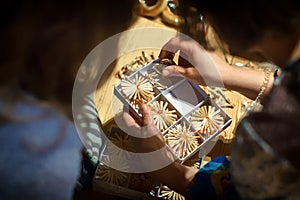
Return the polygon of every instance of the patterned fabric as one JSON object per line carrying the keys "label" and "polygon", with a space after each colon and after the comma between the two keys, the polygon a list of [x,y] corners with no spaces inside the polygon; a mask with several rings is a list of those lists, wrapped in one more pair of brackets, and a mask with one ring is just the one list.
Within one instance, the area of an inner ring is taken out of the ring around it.
{"label": "patterned fabric", "polygon": [[186,196],[190,199],[214,199],[218,198],[227,199],[300,199],[300,158],[298,154],[300,151],[299,139],[300,121],[300,59],[287,67],[283,74],[276,79],[272,90],[261,113],[252,113],[241,122],[237,130],[236,137],[232,143],[230,169],[228,161],[224,158],[220,158],[214,159],[198,172],[194,180],[194,184],[188,191]]}
{"label": "patterned fabric", "polygon": [[231,180],[231,176],[228,171],[230,163],[228,159],[224,155],[213,159],[202,168],[199,171],[196,175],[192,184],[192,187],[187,191],[186,196],[187,199],[216,199],[220,198],[233,199],[237,199],[239,198],[236,192]]}
{"label": "patterned fabric", "polygon": [[81,111],[80,116],[75,116],[77,119],[77,127],[80,131],[80,136],[83,142],[85,147],[82,153],[82,161],[80,177],[78,180],[78,184],[76,189],[77,191],[84,190],[88,190],[92,188],[92,183],[93,179],[97,166],[99,162],[100,155],[104,145],[103,137],[101,137],[101,124],[96,107],[94,100],[93,95],[89,95],[85,98],[84,98]]}
{"label": "patterned fabric", "polygon": [[96,107],[93,96],[92,95],[88,95],[87,97],[83,99],[83,102],[81,106],[81,110],[80,115],[76,116],[75,115],[77,122],[77,127],[79,130],[80,136],[85,147],[86,155],[90,160],[90,162],[94,165],[94,169],[98,165],[101,152],[103,149],[104,144],[103,137],[101,137],[101,124]]}

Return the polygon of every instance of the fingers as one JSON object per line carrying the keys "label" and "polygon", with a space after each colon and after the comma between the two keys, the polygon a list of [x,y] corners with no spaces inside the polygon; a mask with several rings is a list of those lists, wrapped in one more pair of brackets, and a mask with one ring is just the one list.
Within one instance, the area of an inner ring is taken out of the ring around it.
{"label": "fingers", "polygon": [[155,151],[160,149],[165,146],[165,141],[163,136],[158,128],[154,125],[150,107],[148,105],[144,104],[139,104],[140,111],[142,115],[143,121],[143,127],[141,127],[141,130],[140,137],[136,138],[133,140],[135,144],[136,149],[139,153],[143,153]]}
{"label": "fingers", "polygon": [[150,107],[145,104],[139,104],[139,107],[143,117],[143,124],[144,126],[148,126],[152,124],[153,122],[153,116],[152,118]]}
{"label": "fingers", "polygon": [[123,119],[127,126],[131,127],[135,127],[138,128],[139,126],[137,123],[127,111],[124,111],[123,114]]}
{"label": "fingers", "polygon": [[193,65],[188,61],[189,59],[188,55],[193,54],[193,49],[195,45],[193,41],[191,40],[185,41],[187,40],[182,40],[178,38],[173,38],[167,42],[163,47],[160,53],[159,57],[161,60],[166,58],[172,60],[174,59],[174,56],[177,51],[180,51],[180,53],[178,65],[180,65],[181,66],[172,65],[165,67],[162,72],[162,75],[167,77],[170,76],[183,76],[186,74],[187,70],[183,69],[186,68],[193,67]]}
{"label": "fingers", "polygon": [[141,138],[148,138],[153,136],[160,132],[155,125],[153,119],[151,112],[151,109],[145,104],[139,104],[140,111],[142,115],[142,120],[141,118],[142,125],[134,119],[128,111],[124,110],[121,119],[119,119],[115,117],[115,120],[120,128],[128,134],[134,137]]}
{"label": "fingers", "polygon": [[163,76],[168,77],[175,76],[179,76],[184,77],[192,81],[196,84],[205,85],[205,84],[202,77],[200,76],[199,71],[195,68],[191,67],[187,68],[179,66],[173,65],[169,66],[168,66],[163,69],[162,74]]}
{"label": "fingers", "polygon": [[136,136],[140,135],[141,129],[141,127],[139,125],[131,115],[126,111],[124,111],[122,115],[121,119],[115,118],[115,121],[120,129],[121,129],[126,133],[132,136]]}
{"label": "fingers", "polygon": [[166,58],[172,60],[173,60],[175,55],[178,50],[181,50],[181,44],[180,46],[181,40],[180,42],[179,38],[173,38],[167,42],[162,48],[161,53],[160,51],[159,58],[161,59]]}
{"label": "fingers", "polygon": [[166,67],[162,70],[162,75],[166,77],[177,76],[184,76],[186,72],[186,69],[180,66],[175,65],[171,65]]}
{"label": "fingers", "polygon": [[[150,108],[145,104],[139,104],[140,111],[142,115],[142,122],[144,126],[148,126],[152,124],[153,124],[153,119]],[[125,111],[124,110],[122,118],[127,126],[131,127],[140,128],[139,124],[136,121],[130,114],[129,112]]]}
{"label": "fingers", "polygon": [[[179,51],[185,55],[188,55],[193,54],[193,49],[196,47],[200,46],[196,41],[192,40],[182,40],[178,38],[173,38],[167,42],[162,48],[161,53],[160,51],[159,57],[160,59],[167,58],[173,60],[174,56],[177,51]],[[188,57],[184,58],[187,59],[187,58]]]}

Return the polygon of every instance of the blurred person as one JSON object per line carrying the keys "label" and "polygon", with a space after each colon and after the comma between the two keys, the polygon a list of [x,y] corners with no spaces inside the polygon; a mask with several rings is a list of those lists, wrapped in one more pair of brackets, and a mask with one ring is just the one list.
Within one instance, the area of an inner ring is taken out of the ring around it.
{"label": "blurred person", "polygon": [[[193,1],[183,1],[185,7],[195,6],[204,17],[214,28],[223,41],[227,43],[232,50],[240,55],[258,55],[279,66],[283,72],[280,76],[277,70],[273,73],[269,71],[259,71],[231,66],[217,57],[214,53],[204,50],[199,43],[193,40],[184,40],[180,38],[173,38],[163,47],[159,57],[163,59],[173,59],[175,53],[179,50],[180,56],[178,65],[172,65],[165,68],[163,72],[165,76],[182,75],[198,84],[206,85],[205,80],[209,80],[212,86],[223,86],[230,90],[235,90],[253,99],[258,104],[263,98],[264,108],[260,113],[251,113],[241,121],[236,132],[236,136],[231,146],[231,162],[224,156],[215,158],[199,170],[174,162],[164,168],[149,173],[155,178],[183,195],[188,199],[291,199],[298,199],[300,195],[299,189],[300,183],[300,162],[298,154],[300,147],[298,132],[299,128],[300,114],[300,6],[297,1],[247,1],[242,4],[238,1],[209,1],[195,0]],[[160,131],[156,130],[156,135],[143,140],[141,145],[137,146],[140,152],[148,152],[155,151],[166,145],[165,141]],[[154,126],[150,110],[147,105],[140,104],[144,126]],[[140,126],[125,111],[124,119],[131,128],[142,130],[152,130],[148,135],[153,135],[153,128],[144,128]],[[212,60],[219,74],[209,73],[211,65],[207,66],[207,60],[202,60],[205,56]]]}
{"label": "blurred person", "polygon": [[75,77],[81,63],[85,57],[95,46],[108,37],[125,29],[129,24],[132,18],[132,8],[134,1],[128,0],[120,2],[87,1],[44,1],[7,1],[2,3],[0,20],[1,24],[0,41],[1,45],[0,92],[0,138],[1,144],[0,161],[0,199],[72,199],[73,191],[80,172],[82,144],[77,134],[71,115],[72,90]]}

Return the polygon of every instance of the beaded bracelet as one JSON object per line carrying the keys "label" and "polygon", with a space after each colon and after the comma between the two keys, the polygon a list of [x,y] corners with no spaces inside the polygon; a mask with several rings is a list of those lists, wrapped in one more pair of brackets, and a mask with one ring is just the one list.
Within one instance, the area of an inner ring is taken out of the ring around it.
{"label": "beaded bracelet", "polygon": [[267,89],[271,74],[272,74],[272,70],[269,68],[265,68],[264,71],[264,80],[260,88],[258,95],[255,100],[251,103],[249,107],[247,107],[246,112],[248,113],[252,111],[254,111],[255,107],[259,105],[257,104],[260,104],[261,100],[263,97],[266,90]]}

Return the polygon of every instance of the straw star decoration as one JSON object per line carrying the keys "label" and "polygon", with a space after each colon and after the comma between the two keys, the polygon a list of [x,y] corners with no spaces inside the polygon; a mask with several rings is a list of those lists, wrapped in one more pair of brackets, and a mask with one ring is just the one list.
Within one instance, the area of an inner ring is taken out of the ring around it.
{"label": "straw star decoration", "polygon": [[149,81],[145,78],[137,74],[136,74],[134,78],[132,80],[126,77],[127,78],[122,79],[121,84],[120,82],[121,88],[121,90],[125,97],[134,103],[139,102],[147,102],[153,98],[154,96],[153,87]]}
{"label": "straw star decoration", "polygon": [[150,105],[152,115],[154,119],[154,123],[157,127],[159,129],[162,131],[169,127],[171,125],[176,121],[177,117],[176,110],[169,110],[168,107],[168,102],[160,101],[156,101],[151,104]]}
{"label": "straw star decoration", "polygon": [[204,105],[197,109],[191,114],[191,118],[190,120],[194,128],[199,132],[205,134],[210,134],[219,129],[224,123],[224,118],[221,116],[220,111],[221,113],[220,109],[217,109],[217,108],[210,105]]}
{"label": "straw star decoration", "polygon": [[184,122],[183,125],[179,124],[174,126],[174,127],[169,130],[166,136],[168,145],[169,145],[176,155],[180,158],[182,158],[186,156],[199,146],[199,141],[200,136],[196,135],[193,131],[190,130],[191,126],[187,127]]}

